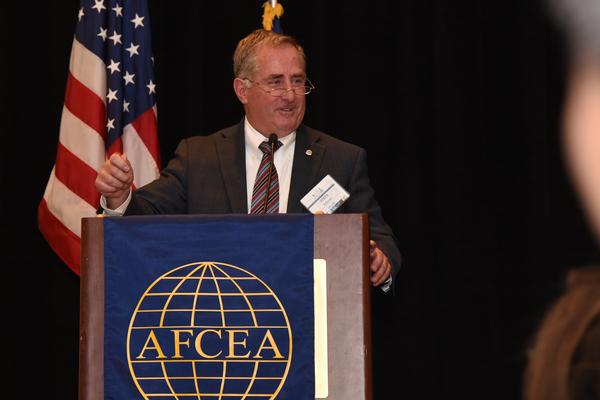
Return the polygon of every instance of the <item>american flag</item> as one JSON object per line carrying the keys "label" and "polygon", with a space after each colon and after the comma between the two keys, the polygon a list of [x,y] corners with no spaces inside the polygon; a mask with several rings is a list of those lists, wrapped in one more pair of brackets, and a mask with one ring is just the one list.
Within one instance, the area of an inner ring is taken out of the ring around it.
{"label": "american flag", "polygon": [[146,0],[81,0],[76,30],[72,47],[55,164],[50,176],[43,198],[38,207],[38,226],[53,250],[75,273],[79,274],[80,254],[81,218],[95,216],[99,206],[99,197],[94,182],[98,171],[108,156],[115,152],[125,152],[134,169],[134,186],[139,187],[157,178],[160,166],[156,106],[156,85],[153,73],[148,6]]}

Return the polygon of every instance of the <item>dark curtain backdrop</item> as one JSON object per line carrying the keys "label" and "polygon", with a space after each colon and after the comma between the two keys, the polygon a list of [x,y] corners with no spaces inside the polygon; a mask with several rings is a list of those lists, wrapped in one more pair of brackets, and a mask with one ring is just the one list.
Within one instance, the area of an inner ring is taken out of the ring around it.
{"label": "dark curtain backdrop", "polygon": [[[567,269],[597,261],[598,253],[562,161],[559,128],[566,70],[566,52],[559,34],[547,17],[540,0],[444,1],[440,0],[320,1],[286,0],[283,30],[297,37],[307,50],[309,76],[318,89],[308,98],[307,124],[368,149],[371,179],[386,218],[397,235],[404,259],[394,298],[373,297],[374,378],[376,399],[519,399],[528,345],[546,307],[560,292]],[[23,398],[76,399],[77,387],[79,280],[51,251],[37,229],[36,210],[54,162],[70,50],[79,3],[75,0],[56,2],[5,2],[1,8],[2,96],[2,175],[3,291],[3,347],[8,350],[8,384],[24,378],[31,382],[17,387]],[[261,25],[261,1],[171,2],[152,0],[150,6],[158,94],[159,130],[162,158],[168,161],[181,138],[206,134],[239,121],[243,113],[232,90],[231,55],[239,38]]]}

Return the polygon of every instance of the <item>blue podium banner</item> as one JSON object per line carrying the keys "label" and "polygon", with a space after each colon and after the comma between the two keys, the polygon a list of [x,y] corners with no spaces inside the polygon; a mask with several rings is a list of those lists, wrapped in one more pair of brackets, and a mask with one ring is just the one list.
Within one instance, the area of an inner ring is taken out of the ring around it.
{"label": "blue podium banner", "polygon": [[224,216],[151,216],[104,218],[105,268],[104,387],[106,399],[179,399],[226,400],[314,399],[313,215]]}

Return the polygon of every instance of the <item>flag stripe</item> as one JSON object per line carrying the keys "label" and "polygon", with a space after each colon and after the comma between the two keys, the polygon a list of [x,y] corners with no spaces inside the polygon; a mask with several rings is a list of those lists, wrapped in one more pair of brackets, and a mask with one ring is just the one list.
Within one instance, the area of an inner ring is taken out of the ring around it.
{"label": "flag stripe", "polygon": [[92,217],[96,215],[96,208],[93,207],[70,190],[61,182],[56,177],[54,169],[53,168],[44,196],[44,198],[51,213],[65,225],[65,227],[80,237],[81,227],[81,218],[86,217]]}
{"label": "flag stripe", "polygon": [[101,136],[87,125],[73,115],[68,108],[63,107],[63,111],[60,129],[60,143],[72,153],[76,154],[79,158],[95,171],[99,170],[105,160],[104,142]]}
{"label": "flag stripe", "polygon": [[106,109],[104,103],[98,98],[94,92],[90,90],[80,82],[70,73],[68,75],[66,92],[65,97],[65,105],[74,115],[101,135],[101,136],[106,141]]}
{"label": "flag stripe", "polygon": [[125,127],[122,137],[124,147],[134,171],[134,183],[137,187],[141,186],[144,182],[148,182],[154,179],[159,173],[159,167],[154,156],[145,144],[135,128],[130,124]]}
{"label": "flag stripe", "polygon": [[154,107],[145,112],[136,120],[132,122],[133,127],[149,152],[153,157],[156,165],[160,165],[159,148],[157,129],[157,119]]}
{"label": "flag stripe", "polygon": [[80,254],[80,238],[64,226],[62,222],[53,215],[48,208],[46,201],[43,198],[38,207],[38,222],[41,232],[53,250],[75,273],[79,274]]}
{"label": "flag stripe", "polygon": [[[98,204],[100,196],[94,186],[88,183],[94,182],[97,176],[97,172],[72,153],[59,142],[58,147],[55,171],[56,176],[66,187],[93,207]],[[72,171],[77,171],[77,174],[73,174]]]}
{"label": "flag stripe", "polygon": [[106,87],[106,81],[104,77],[106,73],[106,65],[98,56],[89,50],[82,44],[74,38],[69,68],[69,72],[80,82],[94,93],[105,104],[105,96],[107,92]]}
{"label": "flag stripe", "polygon": [[121,136],[114,141],[113,142],[106,151],[108,157],[114,153],[123,153],[124,150]]}

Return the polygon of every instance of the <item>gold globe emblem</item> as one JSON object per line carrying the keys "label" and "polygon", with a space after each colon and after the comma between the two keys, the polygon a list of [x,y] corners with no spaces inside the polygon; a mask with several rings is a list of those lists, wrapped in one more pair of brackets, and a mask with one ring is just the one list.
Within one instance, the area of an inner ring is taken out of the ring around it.
{"label": "gold globe emblem", "polygon": [[145,399],[241,399],[245,398],[264,399],[275,399],[286,379],[292,358],[292,334],[287,314],[276,294],[259,277],[237,266],[218,262],[195,262],[175,268],[156,279],[147,289],[140,299],[130,321],[127,342],[127,353],[130,372],[137,389]]}

